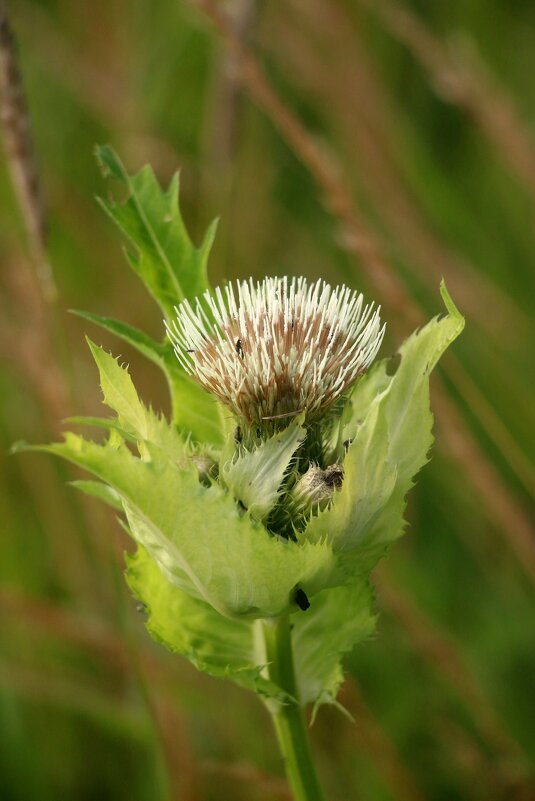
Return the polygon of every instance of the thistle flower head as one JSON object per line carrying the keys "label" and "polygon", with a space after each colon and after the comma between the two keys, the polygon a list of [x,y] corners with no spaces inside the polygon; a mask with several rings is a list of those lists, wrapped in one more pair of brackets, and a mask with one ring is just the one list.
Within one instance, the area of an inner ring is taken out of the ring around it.
{"label": "thistle flower head", "polygon": [[308,421],[317,420],[344,394],[372,362],[380,346],[384,332],[378,309],[371,304],[365,305],[363,296],[344,286],[333,288],[321,279],[310,285],[304,277],[296,278],[267,278],[255,284],[252,279],[207,292],[192,305],[186,300],[176,307],[177,318],[166,327],[177,357],[184,368],[197,382],[233,411],[238,419],[252,426],[285,419],[304,412]]}

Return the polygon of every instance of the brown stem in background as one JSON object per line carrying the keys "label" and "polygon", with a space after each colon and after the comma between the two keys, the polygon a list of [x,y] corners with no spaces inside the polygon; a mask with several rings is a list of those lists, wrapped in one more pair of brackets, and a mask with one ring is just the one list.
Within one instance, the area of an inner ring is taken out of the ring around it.
{"label": "brown stem in background", "polygon": [[[330,119],[347,143],[347,162],[353,166],[357,158],[356,172],[369,193],[381,218],[386,219],[407,252],[410,269],[434,292],[442,276],[446,277],[448,285],[472,325],[476,321],[500,349],[506,341],[513,352],[531,333],[531,322],[511,299],[491,281],[475,271],[474,267],[448,248],[432,230],[396,167],[392,144],[387,133],[394,129],[393,103],[359,41],[348,17],[338,5],[295,2],[296,13],[288,19],[291,7],[287,9],[284,23],[268,41],[275,42],[277,61],[299,78],[306,92],[331,111]],[[462,396],[529,494],[535,496],[535,466],[518,444],[471,375],[453,352],[448,352],[441,362]]]}
{"label": "brown stem in background", "polygon": [[[397,332],[401,320],[404,330],[422,323],[423,315],[385,259],[381,245],[356,208],[352,195],[341,177],[343,173],[331,154],[319,146],[292,111],[278,97],[268,82],[262,69],[254,56],[236,36],[219,6],[212,0],[191,0],[193,4],[203,10],[212,21],[235,56],[241,79],[253,98],[273,122],[300,160],[309,170],[322,190],[327,208],[342,223],[348,248],[360,258],[360,265],[377,292],[398,315]],[[488,460],[453,403],[445,395],[445,390],[441,386],[441,399],[437,406],[438,416],[447,433],[444,444],[459,462],[481,495],[489,516],[499,524],[523,569],[535,584],[535,539],[531,522],[525,511]],[[474,471],[474,463],[486,466],[482,472]]]}
{"label": "brown stem in background", "polygon": [[47,258],[45,242],[45,220],[42,195],[39,180],[31,131],[31,127],[18,60],[14,36],[8,17],[6,0],[0,0],[0,120],[2,125],[7,162],[27,233],[43,297],[49,303],[55,301],[57,293],[51,268]]}
{"label": "brown stem in background", "polygon": [[[215,177],[211,175],[207,176],[213,186],[207,194],[211,197],[216,191],[219,196],[224,193],[219,186],[221,179],[227,184],[237,143],[242,90],[241,82],[238,77],[234,54],[226,49],[219,60],[218,69],[214,72],[207,123],[205,125],[205,148],[211,168],[210,173],[215,171]],[[260,0],[238,0],[229,7],[229,23],[233,28],[236,37],[243,42],[247,41],[249,34],[255,23]]]}
{"label": "brown stem in background", "polygon": [[[421,313],[391,269],[383,255],[381,246],[356,209],[351,195],[340,176],[342,172],[328,153],[317,144],[290,109],[283,104],[268,83],[260,66],[252,54],[236,37],[219,8],[212,0],[192,0],[215,24],[234,54],[240,69],[240,77],[253,98],[274,123],[297,156],[313,175],[324,194],[326,206],[343,224],[347,241],[362,261],[362,265],[370,281],[404,322],[412,326],[422,321]],[[461,464],[485,503],[488,517],[499,525],[523,569],[535,582],[535,543],[530,522],[525,512],[510,492],[473,437],[455,405],[447,395],[445,387],[441,384],[441,394],[436,405],[438,417],[444,429],[442,445]],[[501,748],[509,738],[496,734],[484,700],[484,711],[480,718],[496,744],[499,739]],[[465,699],[470,705],[483,696],[478,689],[467,692],[467,684],[462,691]]]}
{"label": "brown stem in background", "polygon": [[[59,320],[55,306],[57,294],[46,250],[44,209],[31,131],[31,126],[15,44],[14,35],[10,25],[5,0],[0,0],[0,115],[7,163],[16,197],[27,234],[29,247],[35,270],[23,259],[11,261],[4,274],[5,287],[10,293],[9,303],[4,308],[0,325],[0,339],[4,354],[35,390],[47,415],[51,429],[55,430],[60,419],[68,414],[71,391],[60,364],[65,353],[63,346],[59,346]],[[62,352],[62,358],[58,358],[58,351]]]}
{"label": "brown stem in background", "polygon": [[[486,485],[486,489],[482,490],[484,495],[486,490],[488,496],[489,488],[492,488],[493,482],[491,475],[490,482],[488,476],[482,481]],[[504,512],[502,511],[503,520],[511,522],[511,520],[514,524],[514,508],[513,513],[511,518],[510,510],[508,514],[507,510]],[[345,197],[345,203],[349,199],[350,206],[350,210],[353,203],[350,193],[346,192]],[[335,184],[337,179],[336,172],[336,165],[330,165],[335,168],[331,171]],[[459,449],[459,443],[453,443],[452,451],[454,452]],[[336,215],[337,204],[333,201],[331,208]],[[465,453],[464,457],[469,462],[472,457],[470,454]],[[109,108],[112,109],[115,107],[112,99],[108,104]],[[523,551],[524,547],[523,543],[519,543],[519,552]],[[477,459],[473,462],[473,466],[476,471],[477,468]],[[495,472],[494,476],[498,481],[498,485],[500,482],[499,477]],[[105,89],[108,84],[104,80],[102,85]],[[462,439],[464,435],[460,434],[461,442],[461,451],[462,449]],[[352,234],[349,234],[348,241],[351,240]],[[329,157],[327,157],[327,166],[329,166]],[[299,140],[295,140],[297,148]],[[451,679],[453,682],[454,676],[452,673]],[[365,256],[366,249],[362,252]],[[529,546],[527,550],[529,554],[530,552]],[[522,520],[521,522],[521,530],[522,528]],[[344,195],[341,199],[344,200]],[[317,146],[315,142],[312,143]],[[456,418],[449,418],[454,420]],[[0,10],[1,8],[4,6],[0,6]],[[529,537],[529,530],[528,532],[527,532]],[[308,137],[309,135],[305,132]],[[333,190],[334,192],[337,190]],[[98,81],[94,82],[97,83]],[[448,673],[448,671],[445,672]]]}
{"label": "brown stem in background", "polygon": [[380,17],[390,34],[406,45],[430,75],[434,89],[443,100],[464,109],[514,171],[517,177],[535,198],[535,146],[518,110],[510,97],[505,93],[486,69],[478,55],[475,42],[467,39],[450,41],[443,44],[422,21],[419,17],[401,4],[369,1],[365,4]]}
{"label": "brown stem in background", "polygon": [[267,81],[260,66],[251,53],[236,35],[232,26],[217,4],[211,0],[192,0],[193,4],[202,9],[217,27],[234,56],[240,78],[254,99],[272,120],[290,146],[316,179],[323,192],[325,205],[342,224],[347,248],[360,257],[369,269],[371,282],[393,310],[398,312],[401,318],[414,325],[422,321],[422,315],[408,295],[400,281],[390,270],[376,241],[367,225],[355,207],[353,200],[341,177],[341,170],[328,150],[313,139],[290,109],[281,101]]}

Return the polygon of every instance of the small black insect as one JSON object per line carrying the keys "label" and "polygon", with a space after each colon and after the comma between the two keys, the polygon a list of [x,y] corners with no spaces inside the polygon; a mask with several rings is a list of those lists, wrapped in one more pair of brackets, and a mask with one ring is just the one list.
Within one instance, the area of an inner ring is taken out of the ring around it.
{"label": "small black insect", "polygon": [[241,339],[237,339],[235,346],[235,349],[238,356],[243,359],[244,357],[244,353]]}
{"label": "small black insect", "polygon": [[240,444],[243,440],[243,433],[241,427],[238,425],[235,430],[234,435],[234,439],[237,444]]}
{"label": "small black insect", "polygon": [[189,353],[193,353],[196,351],[193,349],[186,349],[186,352]]}
{"label": "small black insect", "polygon": [[295,602],[302,611],[306,611],[310,606],[310,602],[305,592],[301,588],[297,588],[294,598]]}

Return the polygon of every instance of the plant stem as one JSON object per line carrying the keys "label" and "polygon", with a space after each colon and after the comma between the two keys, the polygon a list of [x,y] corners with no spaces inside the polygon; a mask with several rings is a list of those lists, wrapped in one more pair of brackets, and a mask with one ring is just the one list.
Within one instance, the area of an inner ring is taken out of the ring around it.
{"label": "plant stem", "polygon": [[291,632],[289,615],[285,614],[273,621],[265,621],[263,625],[264,639],[270,678],[291,697],[286,703],[272,702],[268,704],[272,716],[280,750],[284,760],[287,777],[296,801],[326,801],[316,774],[302,710],[299,701],[293,659]]}

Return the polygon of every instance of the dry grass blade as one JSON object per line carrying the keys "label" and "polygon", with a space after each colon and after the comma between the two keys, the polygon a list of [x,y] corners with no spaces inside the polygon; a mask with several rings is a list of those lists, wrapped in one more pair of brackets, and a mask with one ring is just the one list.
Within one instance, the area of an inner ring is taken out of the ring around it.
{"label": "dry grass blade", "polygon": [[13,366],[37,397],[51,430],[56,430],[60,420],[67,416],[71,407],[70,390],[56,355],[51,310],[44,300],[42,288],[26,256],[5,259],[2,279],[3,301],[0,306],[0,355]]}
{"label": "dry grass blade", "polygon": [[[397,169],[387,133],[393,128],[392,100],[352,29],[350,20],[335,6],[307,6],[307,15],[300,2],[289,26],[282,26],[275,37],[277,58],[282,58],[285,68],[305,81],[305,91],[313,95],[327,108],[348,146],[347,161],[357,162],[357,172],[379,211],[408,253],[411,268],[433,292],[443,275],[472,324],[477,323],[501,348],[505,341],[513,351],[531,332],[531,322],[520,308],[492,281],[448,248],[427,223],[412,194],[406,187]],[[529,494],[535,496],[535,466],[521,448],[467,370],[453,354],[447,354],[443,363],[457,388]],[[324,70],[327,52],[331,69]]]}
{"label": "dry grass blade", "polygon": [[[327,208],[342,224],[348,245],[361,260],[361,264],[370,282],[392,311],[397,313],[405,328],[422,322],[422,313],[384,258],[381,246],[373,232],[362,218],[347,187],[341,177],[342,172],[332,156],[319,146],[291,110],[281,101],[268,82],[257,60],[238,38],[217,4],[210,0],[192,0],[213,22],[235,55],[241,79],[254,99],[270,118],[301,161],[309,170],[323,192]],[[444,394],[443,388],[441,402],[437,406],[438,416],[452,438],[454,431],[456,444],[452,452],[484,500],[485,507],[500,524],[504,535],[518,557],[522,567],[535,583],[535,541],[531,522],[523,508],[488,462],[486,457],[455,407]],[[474,464],[485,465],[485,470],[474,471]]]}
{"label": "dry grass blade", "polygon": [[273,121],[285,139],[314,176],[323,192],[325,205],[337,220],[341,222],[347,248],[360,257],[370,270],[372,283],[391,308],[399,314],[401,318],[416,324],[422,320],[422,316],[399,280],[390,270],[372,233],[354,206],[353,200],[341,178],[341,172],[333,157],[311,137],[292,112],[279,98],[267,81],[260,66],[236,34],[232,26],[216,4],[210,0],[192,0],[193,4],[202,9],[212,20],[225,39],[226,44],[233,52],[240,78],[256,101]]}
{"label": "dry grass blade", "polygon": [[[212,123],[206,126],[205,147],[210,163],[216,173],[216,179],[210,178],[211,183],[216,184],[221,178],[225,179],[229,170],[236,147],[238,131],[238,122],[240,107],[241,86],[236,79],[236,70],[233,53],[227,52],[213,78],[209,113],[213,119]],[[250,30],[254,25],[258,8],[257,0],[240,0],[230,7],[231,21],[237,36],[242,41],[246,40]]]}
{"label": "dry grass blade", "polygon": [[499,151],[505,162],[511,166],[522,183],[524,183],[535,197],[535,147],[522,119],[512,100],[488,73],[479,58],[473,41],[443,44],[425,25],[418,17],[402,5],[386,3],[368,3],[370,9],[379,14],[390,33],[409,48],[411,52],[428,71],[436,91],[443,99],[464,109]]}
{"label": "dry grass blade", "polygon": [[1,96],[0,115],[3,131],[7,161],[37,268],[37,273],[44,298],[48,301],[53,301],[57,296],[52,272],[47,258],[45,246],[45,218],[32,137],[30,119],[26,103],[13,32],[8,19],[7,5],[4,0],[0,0],[0,90]]}

